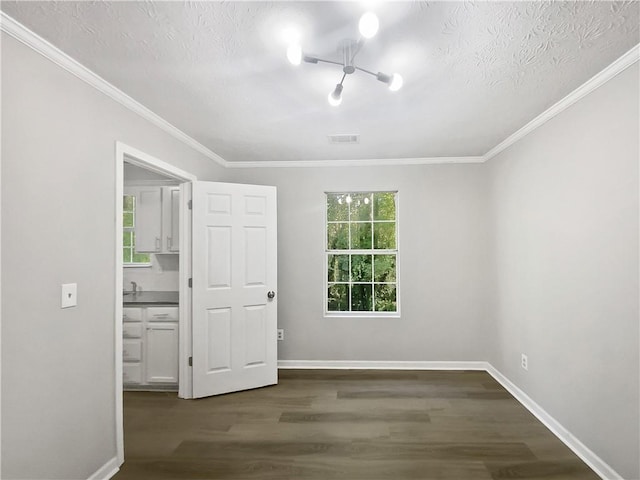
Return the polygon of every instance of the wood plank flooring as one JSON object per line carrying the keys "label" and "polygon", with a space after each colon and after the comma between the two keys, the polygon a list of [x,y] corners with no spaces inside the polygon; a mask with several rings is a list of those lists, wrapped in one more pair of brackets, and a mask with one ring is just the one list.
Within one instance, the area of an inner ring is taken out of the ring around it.
{"label": "wood plank flooring", "polygon": [[199,400],[179,400],[175,393],[124,392],[125,462],[115,480],[143,479],[300,480],[439,480],[536,479],[589,480],[600,478],[485,372],[419,371],[364,371],[280,370],[280,385]]}

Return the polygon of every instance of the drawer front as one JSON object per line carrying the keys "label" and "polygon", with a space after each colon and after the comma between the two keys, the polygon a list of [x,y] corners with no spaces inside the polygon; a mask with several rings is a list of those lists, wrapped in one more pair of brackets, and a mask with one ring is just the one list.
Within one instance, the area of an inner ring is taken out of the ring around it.
{"label": "drawer front", "polygon": [[150,322],[165,321],[178,321],[179,311],[179,307],[148,307],[146,320]]}
{"label": "drawer front", "polygon": [[142,308],[123,308],[123,322],[138,322],[142,321]]}
{"label": "drawer front", "polygon": [[123,338],[142,338],[142,323],[123,323]]}
{"label": "drawer front", "polygon": [[123,361],[141,361],[142,357],[142,344],[141,340],[123,340]]}
{"label": "drawer front", "polygon": [[124,363],[123,366],[123,384],[138,384],[142,383],[142,371],[140,363]]}

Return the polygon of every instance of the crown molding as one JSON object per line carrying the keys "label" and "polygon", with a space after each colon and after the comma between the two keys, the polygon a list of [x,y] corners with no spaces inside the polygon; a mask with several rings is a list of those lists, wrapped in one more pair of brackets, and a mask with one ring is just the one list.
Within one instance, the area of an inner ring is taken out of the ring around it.
{"label": "crown molding", "polygon": [[610,80],[640,59],[640,44],[638,44],[607,67],[576,89],[542,113],[483,155],[484,162],[488,161],[550,120],[575,103],[579,100]]}
{"label": "crown molding", "polygon": [[447,164],[468,164],[483,163],[491,159],[620,73],[640,59],[640,44],[635,46],[599,73],[487,152],[481,156],[407,158],[387,159],[283,161],[228,161],[221,157],[93,72],[53,45],[0,10],[0,30],[18,40],[130,110],[139,115],[221,166],[227,168],[295,168],[397,166]]}
{"label": "crown molding", "polygon": [[179,129],[96,74],[62,51],[3,12],[0,12],[0,29],[45,57],[109,97],[163,130],[190,147],[222,166],[227,166],[227,161]]}
{"label": "crown molding", "polygon": [[406,158],[370,159],[338,160],[276,161],[249,161],[227,162],[227,168],[294,168],[309,167],[313,168],[328,167],[356,167],[389,166],[424,165],[443,164],[462,164],[483,163],[485,159],[481,156],[468,156],[466,157],[440,157]]}

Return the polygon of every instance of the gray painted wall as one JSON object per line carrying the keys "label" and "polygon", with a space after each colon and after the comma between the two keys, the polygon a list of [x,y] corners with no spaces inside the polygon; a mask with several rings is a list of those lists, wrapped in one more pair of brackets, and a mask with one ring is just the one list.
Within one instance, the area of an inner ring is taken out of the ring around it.
{"label": "gray painted wall", "polygon": [[[2,36],[2,299],[2,478],[85,479],[115,455],[114,356],[114,308],[115,143],[116,139],[206,179],[219,179],[222,171],[212,162],[7,35]],[[78,282],[78,307],[64,310],[59,309],[61,283]]]}
{"label": "gray painted wall", "polygon": [[[279,359],[284,360],[382,360],[409,361],[480,360],[488,357],[486,269],[487,265],[487,204],[485,169],[483,165],[433,165],[423,166],[360,168],[290,168],[231,170],[230,179],[237,182],[273,185],[278,187],[278,260],[279,327],[285,328],[285,340],[279,343]],[[324,191],[368,190],[399,190],[399,221],[401,318],[323,318],[324,267]]]}
{"label": "gray painted wall", "polygon": [[[626,479],[639,478],[639,366],[638,251],[639,211],[638,204],[639,122],[638,67],[637,63],[517,143],[486,165],[491,173],[491,202],[493,217],[495,268],[492,280],[496,288],[494,317],[497,342],[490,362]],[[529,369],[526,373],[519,365],[521,352],[528,354]]]}

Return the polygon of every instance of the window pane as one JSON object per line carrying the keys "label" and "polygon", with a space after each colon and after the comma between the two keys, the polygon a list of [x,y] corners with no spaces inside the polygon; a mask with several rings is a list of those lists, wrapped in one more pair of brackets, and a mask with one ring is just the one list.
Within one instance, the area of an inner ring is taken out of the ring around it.
{"label": "window pane", "polygon": [[133,253],[133,263],[150,263],[150,254],[144,253]]}
{"label": "window pane", "polygon": [[395,230],[395,222],[391,223],[374,223],[374,249],[396,249]]}
{"label": "window pane", "polygon": [[372,282],[372,255],[351,255],[351,282]]}
{"label": "window pane", "polygon": [[331,250],[349,249],[349,223],[337,223],[335,224],[327,224],[327,232],[328,236],[327,243],[327,248]]}
{"label": "window pane", "polygon": [[371,235],[372,235],[371,230],[372,223],[351,223],[351,249],[371,249],[372,242]]}
{"label": "window pane", "polygon": [[131,247],[132,245],[132,232],[130,231],[124,231],[123,234],[123,246],[127,247]]}
{"label": "window pane", "polygon": [[132,253],[132,249],[130,248],[125,248],[127,247],[123,248],[123,263],[131,263]]}
{"label": "window pane", "polygon": [[352,311],[373,311],[372,300],[372,284],[353,284],[351,291],[351,297]]}
{"label": "window pane", "polygon": [[127,228],[131,228],[134,227],[133,214],[134,213],[123,213],[123,227]]}
{"label": "window pane", "polygon": [[392,312],[397,311],[396,290],[396,286],[389,284],[377,284],[374,286],[375,294],[375,311],[388,311]]}
{"label": "window pane", "polygon": [[134,208],[134,201],[135,197],[132,195],[125,195],[123,198],[123,209],[124,211],[133,212]]}
{"label": "window pane", "polygon": [[360,193],[358,194],[351,194],[352,200],[350,204],[350,214],[351,212],[350,221],[370,221],[372,208],[371,201],[371,194]]}
{"label": "window pane", "polygon": [[383,192],[381,193],[374,193],[373,196],[374,200],[373,215],[373,220],[395,220],[395,194],[391,192]]}
{"label": "window pane", "polygon": [[346,201],[346,194],[327,194],[327,221],[348,221],[348,204]]}
{"label": "window pane", "polygon": [[349,255],[328,255],[328,282],[349,282]]}
{"label": "window pane", "polygon": [[329,285],[328,290],[328,311],[349,311],[348,299],[349,289],[347,285],[341,284],[336,285]]}
{"label": "window pane", "polygon": [[374,255],[374,281],[379,282],[396,282],[396,255]]}

